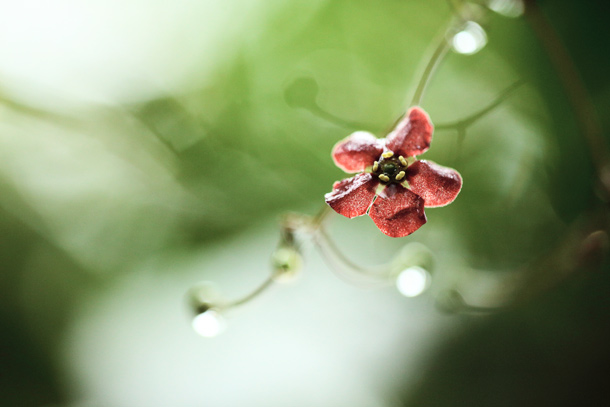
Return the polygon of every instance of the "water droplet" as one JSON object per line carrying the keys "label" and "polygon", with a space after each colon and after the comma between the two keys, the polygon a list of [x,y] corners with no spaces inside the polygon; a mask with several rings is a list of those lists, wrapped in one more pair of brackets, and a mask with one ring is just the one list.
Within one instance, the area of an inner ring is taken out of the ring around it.
{"label": "water droplet", "polygon": [[200,314],[199,314],[193,318],[192,325],[193,329],[200,335],[204,337],[212,337],[216,336],[222,332],[225,328],[225,323],[224,319],[221,314],[216,311],[212,309],[210,309]]}
{"label": "water droplet", "polygon": [[489,0],[488,5],[489,9],[508,17],[518,17],[523,14],[525,9],[524,4],[522,0]]}
{"label": "water droplet", "polygon": [[459,53],[469,55],[473,54],[481,50],[487,44],[487,36],[483,28],[478,24],[472,21],[468,21],[464,26],[463,29],[454,35],[451,42],[454,50]]}
{"label": "water droplet", "polygon": [[398,276],[396,282],[396,287],[401,294],[407,297],[414,297],[423,293],[430,285],[430,274],[424,269],[417,266],[413,266],[402,271]]}

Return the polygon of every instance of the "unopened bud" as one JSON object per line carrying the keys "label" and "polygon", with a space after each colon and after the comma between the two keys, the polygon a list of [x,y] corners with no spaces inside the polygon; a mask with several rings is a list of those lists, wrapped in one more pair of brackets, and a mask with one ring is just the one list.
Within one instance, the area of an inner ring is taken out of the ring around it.
{"label": "unopened bud", "polygon": [[392,262],[392,266],[396,274],[410,267],[419,267],[431,273],[434,268],[434,255],[428,247],[418,242],[413,242],[404,246],[402,250],[395,257]]}
{"label": "unopened bud", "polygon": [[280,246],[273,254],[271,260],[273,279],[278,282],[288,282],[293,280],[298,274],[302,267],[302,258],[298,250],[292,246]]}
{"label": "unopened bud", "polygon": [[449,289],[451,290],[446,290],[439,293],[436,299],[436,308],[440,311],[449,314],[453,314],[458,313],[466,309],[467,306],[462,296],[458,291],[454,289]]}
{"label": "unopened bud", "polygon": [[190,288],[187,294],[187,300],[191,308],[195,314],[201,314],[212,308],[216,308],[223,302],[215,285],[210,282],[205,281],[197,284]]}

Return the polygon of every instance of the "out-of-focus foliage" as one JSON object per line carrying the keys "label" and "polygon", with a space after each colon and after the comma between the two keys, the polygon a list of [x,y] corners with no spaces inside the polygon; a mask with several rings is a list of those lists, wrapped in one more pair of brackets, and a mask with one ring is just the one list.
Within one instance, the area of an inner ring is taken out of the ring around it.
{"label": "out-of-focus foliage", "polygon": [[[114,92],[102,96],[67,91],[74,70],[79,58],[54,61],[53,76],[37,58],[45,32],[6,31],[0,44],[11,64],[0,63],[0,228],[2,358],[0,362],[0,391],[7,406],[70,402],[61,371],[66,328],[81,305],[121,284],[123,278],[146,265],[220,250],[225,242],[249,228],[274,221],[283,210],[315,212],[334,181],[346,176],[331,163],[331,146],[354,130],[366,129],[382,137],[407,105],[431,43],[452,17],[451,1],[356,0],[287,2],[188,2],[153,9],[134,0],[122,15],[123,2],[91,2],[91,19],[100,30],[100,43],[92,43],[96,71],[72,79],[90,90],[107,76]],[[438,287],[457,285],[474,295],[481,290],[471,270],[487,277],[527,268],[551,252],[597,202],[591,157],[559,79],[526,19],[505,17],[473,4],[488,35],[488,46],[473,56],[450,53],[438,70],[422,104],[437,125],[461,120],[493,102],[504,90],[520,80],[524,81],[497,107],[467,129],[464,137],[451,129],[436,129],[431,150],[423,157],[457,169],[464,178],[464,188],[452,206],[428,211],[428,224],[407,240],[425,243],[436,255]],[[610,39],[599,3],[581,5],[565,2],[540,2],[568,48],[606,128],[610,125],[608,76]],[[596,336],[592,325],[608,320],[601,311],[588,324],[577,319],[588,312],[586,282],[577,289],[567,288],[491,324],[502,332],[518,324],[523,314],[532,323],[522,342],[532,359],[538,350],[553,346],[550,333],[563,334],[558,324]],[[358,261],[373,263],[403,247],[405,241],[386,238],[367,222],[334,220],[340,245]],[[450,393],[449,382],[468,366],[469,357],[436,361],[445,376],[427,375],[417,402]],[[470,333],[472,340],[460,339],[441,355],[469,351],[478,340],[489,355],[501,354],[505,341],[483,325]],[[506,375],[519,375],[529,359],[513,349],[524,365],[496,364],[480,387],[504,386]],[[56,16],[42,17],[36,7],[17,15],[29,21],[48,21],[49,37],[55,22],[69,25],[71,8],[65,1]],[[540,368],[540,374],[552,374],[556,354],[573,344],[566,339]],[[89,31],[75,24],[73,31],[54,39],[56,47]],[[554,301],[561,302],[560,312],[577,316],[546,320]],[[115,30],[133,35],[103,46],[101,39]],[[250,270],[225,270],[227,280],[241,281]],[[480,394],[467,379],[459,385],[466,395]],[[493,405],[499,396],[489,389],[483,405]],[[19,61],[28,66],[21,77],[14,71]],[[10,2],[2,2],[0,14],[11,14]],[[563,362],[576,369],[577,352]],[[123,65],[116,49],[125,49],[128,62]],[[361,334],[374,346],[375,333]],[[174,270],[168,266],[162,278],[171,278]],[[158,41],[152,46],[146,39],[152,33]],[[583,334],[574,341],[583,346]],[[607,363],[607,352],[599,355]]]}

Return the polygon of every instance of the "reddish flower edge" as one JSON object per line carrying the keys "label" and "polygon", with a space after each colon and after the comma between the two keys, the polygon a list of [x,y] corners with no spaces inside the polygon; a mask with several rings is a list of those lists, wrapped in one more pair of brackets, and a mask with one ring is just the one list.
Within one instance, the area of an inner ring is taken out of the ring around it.
{"label": "reddish flower edge", "polygon": [[462,177],[457,171],[451,168],[439,165],[431,161],[423,160],[419,160],[408,167],[406,171],[406,179],[409,184],[409,189],[424,199],[425,207],[438,207],[445,206],[453,202],[461,190],[462,184]]}
{"label": "reddish flower edge", "polygon": [[402,120],[397,125],[393,131],[386,137],[386,147],[396,154],[411,157],[421,155],[429,149],[431,144],[433,131],[433,125],[428,115],[422,108],[415,106],[410,109]]}
{"label": "reddish flower edge", "polygon": [[334,183],[333,190],[325,195],[325,200],[328,205],[339,214],[351,218],[364,215],[370,206],[376,193],[377,186],[380,182],[369,173],[361,173],[351,178],[346,179]]}
{"label": "reddish flower edge", "polygon": [[376,138],[373,134],[363,131],[357,131],[334,145],[332,152],[332,157],[336,165],[347,173],[351,173],[363,171],[368,166],[372,165],[375,160],[377,160],[384,150],[384,140]]}
{"label": "reddish flower edge", "polygon": [[380,194],[370,208],[369,215],[378,228],[386,235],[392,237],[403,237],[409,235],[417,230],[428,221],[424,212],[424,200],[419,196],[413,192],[399,185],[392,185],[385,188],[384,198]]}
{"label": "reddish flower edge", "polygon": [[[456,170],[439,165],[431,161],[419,160],[408,166],[402,157],[412,157],[422,154],[428,150],[432,141],[433,126],[427,113],[419,107],[414,106],[385,139],[378,139],[371,133],[360,131],[353,133],[333,146],[332,157],[337,166],[347,172],[362,172],[354,176],[334,183],[332,192],[325,195],[325,202],[338,213],[349,218],[368,214],[383,233],[391,237],[401,237],[409,235],[426,223],[425,207],[438,207],[447,205],[455,200],[462,187],[462,177]],[[374,174],[363,172],[379,160],[379,167],[373,166]],[[396,167],[404,166],[402,174],[395,175]],[[381,184],[386,185],[376,198],[377,187]],[[398,184],[401,176],[408,183]],[[388,152],[388,156],[379,157],[384,151]],[[401,163],[391,156],[399,156]]]}

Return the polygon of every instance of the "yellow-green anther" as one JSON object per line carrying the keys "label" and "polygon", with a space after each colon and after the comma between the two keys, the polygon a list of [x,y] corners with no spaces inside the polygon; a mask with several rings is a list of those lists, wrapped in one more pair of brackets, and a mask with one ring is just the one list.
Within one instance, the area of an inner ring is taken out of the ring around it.
{"label": "yellow-green anther", "polygon": [[384,152],[382,155],[383,158],[389,158],[393,156],[395,154],[391,151],[386,151],[388,152]]}
{"label": "yellow-green anther", "polygon": [[377,171],[379,167],[379,163],[376,161],[375,161],[372,169],[374,173],[375,172]]}
{"label": "yellow-green anther", "polygon": [[379,174],[379,179],[385,182],[389,182],[390,180],[390,179],[387,175],[383,174],[381,174],[380,176]]}
{"label": "yellow-green anther", "polygon": [[408,162],[407,161],[403,156],[398,156],[399,160],[403,166],[408,166]]}
{"label": "yellow-green anther", "polygon": [[406,174],[405,175],[405,171],[401,171],[396,175],[395,179],[398,181],[399,181],[404,178]]}

